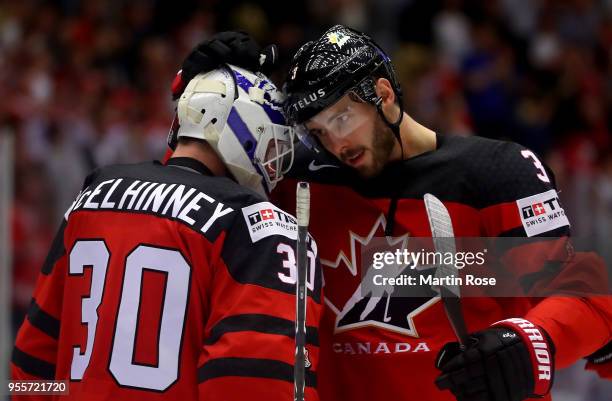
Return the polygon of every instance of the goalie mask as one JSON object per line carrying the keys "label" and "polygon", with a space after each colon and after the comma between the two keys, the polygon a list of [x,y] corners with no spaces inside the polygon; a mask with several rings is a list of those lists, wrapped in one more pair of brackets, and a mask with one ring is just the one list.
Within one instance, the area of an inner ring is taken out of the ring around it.
{"label": "goalie mask", "polygon": [[246,70],[233,66],[228,66],[210,72],[197,75],[187,85],[177,104],[177,113],[169,137],[169,146],[174,148],[179,137],[187,137],[205,140],[213,147],[238,183],[265,195],[270,192],[292,165],[293,161],[293,130],[286,125],[282,111],[282,95],[270,81],[262,74],[254,74]]}

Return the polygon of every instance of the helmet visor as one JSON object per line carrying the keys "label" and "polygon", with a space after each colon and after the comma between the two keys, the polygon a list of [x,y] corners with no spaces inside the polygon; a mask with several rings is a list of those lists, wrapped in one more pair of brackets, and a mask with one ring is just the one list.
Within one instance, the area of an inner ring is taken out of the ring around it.
{"label": "helmet visor", "polygon": [[295,129],[299,139],[308,147],[317,151],[317,145],[335,141],[343,139],[360,130],[368,121],[370,117],[360,109],[358,107],[359,103],[364,103],[353,100],[359,98],[354,92],[350,92],[342,97],[332,105],[326,108],[308,120],[303,124],[299,124]]}

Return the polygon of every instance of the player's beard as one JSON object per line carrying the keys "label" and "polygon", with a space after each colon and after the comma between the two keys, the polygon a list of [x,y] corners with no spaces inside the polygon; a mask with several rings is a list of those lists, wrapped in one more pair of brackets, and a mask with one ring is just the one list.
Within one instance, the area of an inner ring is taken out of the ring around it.
{"label": "player's beard", "polygon": [[396,141],[395,137],[392,131],[382,120],[378,115],[374,124],[374,131],[372,137],[372,143],[369,149],[372,157],[372,162],[358,169],[360,175],[365,178],[371,178],[377,176],[384,168],[388,163]]}

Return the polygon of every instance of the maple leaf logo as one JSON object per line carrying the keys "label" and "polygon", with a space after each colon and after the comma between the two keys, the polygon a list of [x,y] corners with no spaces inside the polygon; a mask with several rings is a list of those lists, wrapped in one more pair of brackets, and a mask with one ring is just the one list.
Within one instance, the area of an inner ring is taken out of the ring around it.
{"label": "maple leaf logo", "polygon": [[327,35],[329,43],[335,44],[340,48],[351,38],[341,32],[332,32]]}
{"label": "maple leaf logo", "polygon": [[[324,269],[324,275],[326,290],[325,303],[336,314],[335,333],[363,327],[377,327],[413,337],[418,337],[418,333],[412,318],[439,300],[435,292],[427,293],[425,297],[391,297],[395,289],[392,285],[385,287],[376,294],[362,287],[362,274],[364,281],[370,280],[374,271],[368,262],[364,263],[363,254],[376,243],[376,251],[391,251],[408,249],[409,233],[396,237],[385,237],[386,217],[381,214],[374,223],[370,230],[364,237],[349,230],[349,251],[340,250],[335,260],[320,259]],[[397,268],[397,275],[401,273],[403,269]],[[363,273],[360,267],[366,270]]]}

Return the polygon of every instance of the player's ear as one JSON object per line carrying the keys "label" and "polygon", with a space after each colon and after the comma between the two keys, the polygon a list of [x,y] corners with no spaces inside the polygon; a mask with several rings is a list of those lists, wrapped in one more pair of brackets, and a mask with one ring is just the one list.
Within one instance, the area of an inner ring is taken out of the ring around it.
{"label": "player's ear", "polygon": [[376,95],[382,99],[382,103],[383,107],[395,104],[396,100],[395,91],[394,93],[393,88],[389,80],[385,78],[378,78],[375,85]]}
{"label": "player's ear", "polygon": [[381,107],[384,114],[388,121],[398,121],[399,111],[401,114],[401,110],[396,103],[397,98],[393,89],[393,87],[388,79],[384,78],[379,78],[376,82],[375,86],[377,97],[381,98]]}

